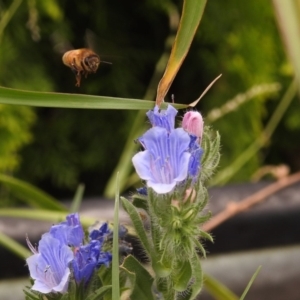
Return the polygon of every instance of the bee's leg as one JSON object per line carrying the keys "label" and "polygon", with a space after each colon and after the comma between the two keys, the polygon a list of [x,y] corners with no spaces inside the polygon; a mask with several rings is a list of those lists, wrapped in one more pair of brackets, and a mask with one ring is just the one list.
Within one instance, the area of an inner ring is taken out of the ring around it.
{"label": "bee's leg", "polygon": [[79,87],[80,86],[81,78],[81,73],[79,72],[78,71],[76,75],[75,73],[76,82],[75,86]]}
{"label": "bee's leg", "polygon": [[75,59],[73,59],[73,63],[71,65],[71,69],[74,74],[75,74],[76,82],[75,86],[79,87],[80,86],[81,78],[81,74],[80,70],[77,69],[75,63]]}

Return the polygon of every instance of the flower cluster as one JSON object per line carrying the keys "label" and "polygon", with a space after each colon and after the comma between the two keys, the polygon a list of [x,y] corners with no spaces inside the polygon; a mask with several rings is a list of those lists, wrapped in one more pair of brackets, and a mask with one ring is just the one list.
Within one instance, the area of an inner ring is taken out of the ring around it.
{"label": "flower cluster", "polygon": [[84,232],[77,213],[68,215],[65,221],[51,227],[50,231],[42,236],[37,249],[27,240],[28,245],[33,253],[26,261],[28,265],[31,277],[34,281],[34,285],[30,288],[41,293],[59,293],[63,294],[67,292],[71,274],[77,284],[87,284],[94,272],[102,265],[108,266],[111,260],[111,253],[102,251],[103,244],[107,235],[111,234],[106,222],[97,230],[93,230],[89,235],[88,243],[84,245]]}
{"label": "flower cluster", "polygon": [[138,139],[145,150],[138,153],[132,159],[134,167],[140,178],[147,182],[147,186],[153,189],[156,193],[161,194],[172,192],[176,186],[190,178],[193,183],[197,179],[200,169],[200,162],[203,151],[200,146],[203,129],[203,121],[200,113],[192,111],[186,113],[183,119],[182,128],[175,128],[175,118],[177,114],[177,110],[169,104],[166,110],[160,110],[157,106],[152,110],[148,111],[147,115],[153,127]]}

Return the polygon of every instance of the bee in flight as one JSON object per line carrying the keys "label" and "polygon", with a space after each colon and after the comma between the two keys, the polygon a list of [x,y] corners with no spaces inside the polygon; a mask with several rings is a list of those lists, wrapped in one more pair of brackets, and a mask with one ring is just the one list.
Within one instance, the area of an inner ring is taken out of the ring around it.
{"label": "bee in flight", "polygon": [[[76,81],[76,82],[75,86],[80,87],[81,77],[83,74],[86,78],[88,74],[96,72],[100,64],[100,57],[93,51],[87,48],[83,48],[81,49],[72,50],[65,52],[62,58],[63,63],[71,69],[75,75]],[[107,63],[111,64],[112,63],[102,61],[103,63]]]}

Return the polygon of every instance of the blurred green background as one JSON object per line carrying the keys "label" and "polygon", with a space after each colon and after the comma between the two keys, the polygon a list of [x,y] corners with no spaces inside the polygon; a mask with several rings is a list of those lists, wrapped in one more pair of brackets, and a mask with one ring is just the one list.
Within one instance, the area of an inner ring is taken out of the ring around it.
{"label": "blurred green background", "polygon": [[[158,61],[164,52],[166,40],[175,32],[169,25],[169,19],[176,20],[181,11],[183,1],[151,0],[135,0],[131,1],[105,0],[92,1],[68,0],[0,0],[0,86],[37,91],[50,91],[66,93],[78,93],[142,99],[146,92]],[[189,53],[169,92],[169,100],[172,93],[177,103],[189,103],[195,100],[215,77],[222,73],[222,76],[200,102],[197,108],[222,136],[222,154],[219,172],[231,166],[264,131],[265,127],[292,81],[293,71],[287,60],[277,25],[273,7],[271,1],[247,1],[229,0],[224,2],[208,1],[203,18]],[[79,183],[83,182],[86,186],[85,195],[102,195],[106,185],[122,152],[137,111],[122,111],[34,108],[4,105],[0,104],[0,172],[31,182],[57,197],[71,197]],[[281,118],[271,139],[267,139],[233,175],[217,183],[240,182],[249,181],[258,170],[266,165],[287,164],[293,172],[300,169],[300,138],[299,98],[295,97]],[[75,87],[75,79],[70,69],[63,65],[61,59],[63,52],[72,48],[81,48],[87,46],[93,48],[103,60],[110,61],[112,65],[101,64],[98,72],[83,79],[80,88]],[[233,111],[213,122],[213,110],[222,107],[239,94],[247,100]],[[258,89],[257,96],[253,97],[244,93]]]}

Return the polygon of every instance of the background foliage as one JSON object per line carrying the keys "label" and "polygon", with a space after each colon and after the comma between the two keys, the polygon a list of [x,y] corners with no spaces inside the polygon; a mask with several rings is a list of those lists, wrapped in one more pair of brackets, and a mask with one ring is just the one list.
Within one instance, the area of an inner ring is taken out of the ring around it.
{"label": "background foliage", "polygon": [[[170,33],[167,6],[174,5],[180,12],[182,1],[155,0],[133,1],[82,1],[76,0],[52,1],[2,1],[0,5],[1,17],[11,10],[12,3],[21,2],[0,35],[0,85],[27,90],[81,93],[137,98],[143,97],[154,71],[155,65],[164,50],[166,40]],[[280,82],[283,90],[278,93],[265,93],[240,106],[238,110],[225,116],[214,123],[214,127],[222,135],[222,151],[221,168],[228,166],[261,132],[291,80],[292,73],[284,54],[274,17],[273,6],[268,2],[244,2],[229,0],[221,4],[215,1],[208,1],[202,23],[186,59],[168,94],[175,94],[175,102],[188,103],[196,99],[209,83],[219,74],[224,74],[197,107],[205,117],[213,108],[219,107],[235,96],[258,84]],[[86,194],[101,194],[121,153],[136,112],[122,111],[92,111],[88,110],[12,107],[2,105],[0,113],[0,138],[1,170],[34,183],[59,196],[73,195],[74,188],[80,181],[87,184]],[[295,100],[279,126],[273,139],[263,150],[258,152],[231,180],[236,181],[247,181],[258,168],[265,164],[288,163],[293,170],[299,168],[299,159],[295,159],[300,143],[295,138],[300,132],[299,103]],[[112,65],[102,64],[96,74],[84,79],[80,88],[76,88],[73,73],[61,63],[62,52],[71,47],[80,48],[87,44],[97,51],[104,60],[111,61]],[[10,123],[20,131],[8,130],[5,126]],[[5,115],[10,121],[5,122],[1,121]]]}

